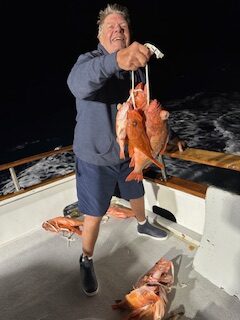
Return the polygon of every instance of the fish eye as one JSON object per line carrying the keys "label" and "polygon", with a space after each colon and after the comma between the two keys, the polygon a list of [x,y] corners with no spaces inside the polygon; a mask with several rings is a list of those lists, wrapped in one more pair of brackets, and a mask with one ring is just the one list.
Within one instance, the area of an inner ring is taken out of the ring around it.
{"label": "fish eye", "polygon": [[135,120],[133,120],[132,124],[135,128],[137,125],[137,121]]}

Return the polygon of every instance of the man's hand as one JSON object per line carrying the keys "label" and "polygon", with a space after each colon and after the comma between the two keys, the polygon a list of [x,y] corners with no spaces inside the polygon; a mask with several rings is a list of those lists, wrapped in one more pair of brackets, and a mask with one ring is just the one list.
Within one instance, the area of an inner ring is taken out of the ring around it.
{"label": "man's hand", "polygon": [[122,49],[117,52],[117,62],[119,67],[124,70],[128,71],[132,70],[136,70],[140,67],[144,67],[148,62],[150,58],[153,53],[144,45],[141,44],[137,42],[133,42],[129,47]]}

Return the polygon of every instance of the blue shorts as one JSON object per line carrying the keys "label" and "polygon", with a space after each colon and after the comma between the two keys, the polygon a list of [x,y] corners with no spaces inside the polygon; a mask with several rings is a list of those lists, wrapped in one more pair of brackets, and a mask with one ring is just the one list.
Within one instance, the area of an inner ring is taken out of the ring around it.
{"label": "blue shorts", "polygon": [[88,163],[76,158],[76,181],[77,185],[78,207],[82,213],[93,216],[103,216],[106,212],[110,204],[112,196],[116,196],[127,200],[141,198],[144,194],[144,190],[143,183],[135,181],[126,182],[125,180],[128,175],[133,169],[129,167],[129,161],[126,161],[118,165],[110,166],[99,166]]}

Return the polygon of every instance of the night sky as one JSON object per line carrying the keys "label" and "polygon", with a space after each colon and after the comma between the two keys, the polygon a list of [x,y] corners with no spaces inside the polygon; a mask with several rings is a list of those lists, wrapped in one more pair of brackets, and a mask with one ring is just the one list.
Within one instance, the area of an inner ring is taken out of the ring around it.
{"label": "night sky", "polygon": [[[97,42],[97,28],[96,23],[99,10],[105,7],[108,1],[85,1],[75,0],[57,1],[4,1],[2,13],[4,18],[3,36],[1,40],[1,49],[3,56],[1,63],[2,86],[0,129],[2,154],[16,144],[26,140],[62,135],[64,131],[71,142],[74,125],[75,107],[74,99],[67,87],[66,82],[68,74],[80,53],[95,49]],[[146,1],[117,1],[129,8],[133,27],[133,39],[143,43],[151,42],[161,49],[165,56],[160,62],[153,58],[149,66],[152,96],[162,101],[170,99],[184,97],[201,91],[218,92],[239,91],[240,59],[239,41],[240,35],[240,2],[231,0],[185,1],[157,1],[150,0]]]}

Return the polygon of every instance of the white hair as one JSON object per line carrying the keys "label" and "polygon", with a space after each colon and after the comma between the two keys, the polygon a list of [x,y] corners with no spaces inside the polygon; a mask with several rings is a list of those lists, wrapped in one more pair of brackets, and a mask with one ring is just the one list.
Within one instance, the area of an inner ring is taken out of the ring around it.
{"label": "white hair", "polygon": [[108,4],[106,8],[102,10],[100,10],[97,22],[98,28],[98,37],[99,37],[102,30],[102,26],[106,17],[110,14],[112,14],[114,13],[122,15],[123,17],[127,22],[129,28],[130,30],[130,19],[129,12],[127,8],[121,5],[114,3],[116,4]]}

